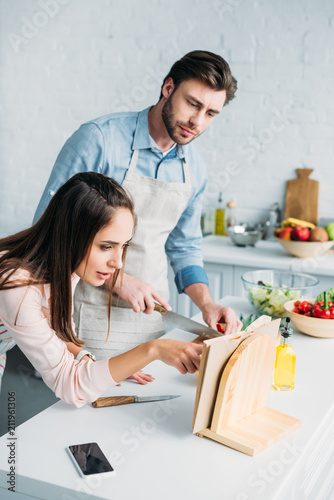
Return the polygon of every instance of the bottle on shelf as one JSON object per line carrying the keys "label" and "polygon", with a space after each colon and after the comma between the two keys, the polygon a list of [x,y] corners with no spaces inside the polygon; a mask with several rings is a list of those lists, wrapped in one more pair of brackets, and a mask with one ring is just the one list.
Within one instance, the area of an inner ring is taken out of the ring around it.
{"label": "bottle on shelf", "polygon": [[219,193],[218,205],[215,211],[215,234],[218,235],[224,235],[225,233],[225,213],[222,196],[222,192]]}
{"label": "bottle on shelf", "polygon": [[227,227],[230,227],[236,225],[236,211],[237,203],[233,201],[231,201],[227,203],[227,215],[226,219],[227,223]]}
{"label": "bottle on shelf", "polygon": [[273,387],[279,391],[289,391],[294,389],[295,383],[295,369],[296,355],[291,343],[292,329],[290,325],[290,318],[286,317],[286,325],[281,327],[281,338],[280,345],[277,346],[276,351],[276,356],[274,374]]}

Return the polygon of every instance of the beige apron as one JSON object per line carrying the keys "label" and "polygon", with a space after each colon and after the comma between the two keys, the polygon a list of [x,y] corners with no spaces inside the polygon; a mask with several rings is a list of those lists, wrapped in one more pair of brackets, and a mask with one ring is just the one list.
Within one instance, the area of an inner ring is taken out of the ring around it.
{"label": "beige apron", "polygon": [[[169,292],[167,274],[167,257],[165,251],[165,244],[169,235],[176,225],[188,202],[191,192],[191,186],[189,165],[183,160],[184,183],[167,182],[141,175],[135,172],[139,150],[134,150],[129,167],[122,185],[130,192],[134,201],[135,211],[138,219],[135,234],[128,250],[124,270],[128,274],[152,285],[165,300],[169,300]],[[160,313],[155,312],[151,314],[135,313],[129,304],[120,299],[118,305],[111,308],[109,340],[105,343],[108,328],[107,311],[108,293],[106,287],[93,287],[81,281],[77,287],[75,298],[74,315],[74,320],[78,337],[86,342],[85,348],[92,350],[98,359],[115,356],[132,348],[141,343],[160,337],[165,332]]]}

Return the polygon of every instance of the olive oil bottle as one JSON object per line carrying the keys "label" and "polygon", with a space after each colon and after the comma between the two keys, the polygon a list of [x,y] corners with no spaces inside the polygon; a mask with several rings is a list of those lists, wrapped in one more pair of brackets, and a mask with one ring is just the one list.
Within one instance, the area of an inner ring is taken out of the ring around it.
{"label": "olive oil bottle", "polygon": [[223,204],[222,194],[220,191],[219,195],[218,206],[215,212],[215,234],[218,235],[224,235],[225,233],[225,212]]}
{"label": "olive oil bottle", "polygon": [[295,383],[295,369],[296,355],[291,343],[292,329],[290,325],[290,318],[286,317],[286,325],[281,328],[281,340],[280,345],[277,346],[276,351],[276,356],[274,374],[273,387],[279,391],[289,391],[294,389]]}

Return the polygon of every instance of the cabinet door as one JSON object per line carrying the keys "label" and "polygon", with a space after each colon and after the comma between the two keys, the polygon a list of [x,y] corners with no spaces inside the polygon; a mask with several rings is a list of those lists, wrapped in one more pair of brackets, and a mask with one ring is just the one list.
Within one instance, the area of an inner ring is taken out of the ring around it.
{"label": "cabinet door", "polygon": [[[224,296],[233,294],[233,266],[227,265],[216,264],[204,262],[204,268],[208,276],[210,292],[215,302],[219,301]],[[169,302],[174,312],[181,314],[187,317],[192,317],[200,311],[185,293],[179,295],[174,280],[174,273],[169,265],[168,273],[168,277],[170,293],[170,298]]]}
{"label": "cabinet door", "polygon": [[243,282],[242,284],[241,276],[245,273],[253,270],[253,268],[240,266],[235,266],[234,269],[233,293],[234,296],[239,297],[247,297],[247,293],[244,289]]}
{"label": "cabinet door", "polygon": [[170,294],[169,303],[171,305],[173,312],[175,312],[189,318],[200,312],[199,310],[191,300],[185,293],[179,294],[174,280],[174,273],[170,265],[168,267],[168,274],[169,290]]}
{"label": "cabinet door", "polygon": [[225,296],[233,294],[233,266],[205,262],[204,264],[204,268],[208,276],[209,282],[209,286],[211,294],[215,302],[216,302]]}

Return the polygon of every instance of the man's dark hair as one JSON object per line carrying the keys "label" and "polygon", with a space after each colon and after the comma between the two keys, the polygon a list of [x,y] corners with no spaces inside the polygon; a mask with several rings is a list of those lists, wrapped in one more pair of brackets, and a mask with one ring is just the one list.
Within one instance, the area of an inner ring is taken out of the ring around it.
{"label": "man's dark hair", "polygon": [[232,75],[228,63],[220,56],[207,51],[196,50],[189,53],[184,56],[179,60],[174,63],[164,80],[161,89],[160,100],[163,96],[162,91],[163,86],[168,78],[172,78],[176,89],[182,82],[190,80],[197,80],[202,82],[210,87],[214,90],[219,91],[226,90],[226,100],[225,105],[234,98],[235,93],[237,89],[237,81]]}

